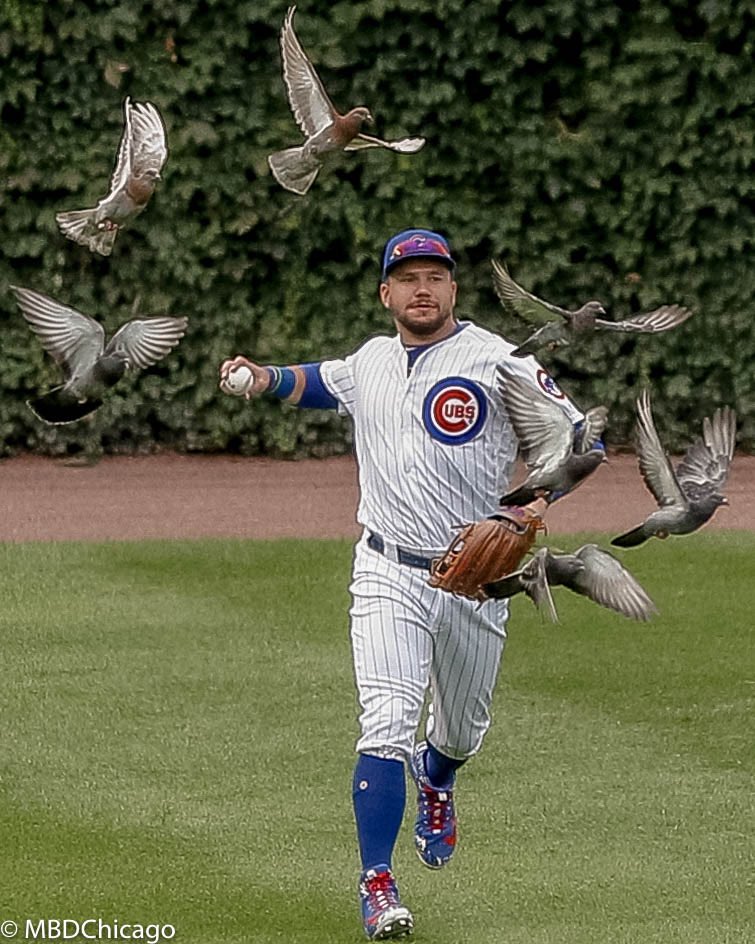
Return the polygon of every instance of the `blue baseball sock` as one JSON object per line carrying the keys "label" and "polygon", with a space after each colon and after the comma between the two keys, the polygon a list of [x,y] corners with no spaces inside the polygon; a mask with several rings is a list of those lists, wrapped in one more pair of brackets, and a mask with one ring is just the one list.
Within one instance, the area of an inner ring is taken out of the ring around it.
{"label": "blue baseball sock", "polygon": [[393,850],[403,818],[406,798],[406,786],[404,765],[401,761],[381,758],[366,754],[360,754],[355,767],[353,785],[353,802],[363,870],[382,864],[390,867]]}
{"label": "blue baseball sock", "polygon": [[453,788],[455,777],[455,771],[465,763],[467,759],[457,760],[440,753],[428,740],[427,752],[425,756],[425,771],[432,786],[437,790],[449,790]]}

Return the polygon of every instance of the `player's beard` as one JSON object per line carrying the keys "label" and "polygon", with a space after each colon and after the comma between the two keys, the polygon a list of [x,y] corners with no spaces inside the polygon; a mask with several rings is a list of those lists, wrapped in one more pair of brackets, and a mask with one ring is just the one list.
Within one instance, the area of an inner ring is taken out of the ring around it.
{"label": "player's beard", "polygon": [[391,313],[396,323],[416,337],[421,338],[428,338],[442,332],[444,327],[448,326],[448,333],[451,333],[454,320],[452,307],[448,305],[437,308],[429,308],[419,311],[399,311],[391,308]]}

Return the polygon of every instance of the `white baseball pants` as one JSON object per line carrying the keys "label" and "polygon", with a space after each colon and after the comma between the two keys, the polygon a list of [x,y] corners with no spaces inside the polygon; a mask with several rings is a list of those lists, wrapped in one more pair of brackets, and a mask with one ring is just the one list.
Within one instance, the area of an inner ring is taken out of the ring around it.
{"label": "white baseball pants", "polygon": [[490,725],[490,707],[506,637],[505,625],[508,614],[508,600],[489,600],[482,605],[427,586],[428,571],[401,565],[369,548],[364,535],[356,546],[351,587],[352,605],[350,610],[352,650],[359,701],[361,734],[356,746],[356,751],[402,760],[411,756],[428,686],[431,695],[426,733],[435,748],[453,759],[464,759],[477,752]]}

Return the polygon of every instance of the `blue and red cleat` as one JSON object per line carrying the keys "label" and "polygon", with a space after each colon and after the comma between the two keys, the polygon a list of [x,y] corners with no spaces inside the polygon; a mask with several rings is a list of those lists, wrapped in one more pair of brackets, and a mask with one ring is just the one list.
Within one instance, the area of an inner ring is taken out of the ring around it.
{"label": "blue and red cleat", "polygon": [[417,801],[418,807],[414,833],[416,851],[423,864],[430,868],[438,869],[446,865],[454,853],[457,841],[457,822],[454,805],[452,789],[439,790],[432,786],[427,776],[425,762],[427,743],[423,741],[416,745],[410,764],[412,776],[417,786],[418,794]]}
{"label": "blue and red cleat", "polygon": [[396,882],[390,869],[383,864],[362,872],[359,888],[364,929],[369,940],[376,941],[395,939],[411,934],[413,930],[413,918],[411,912],[401,904]]}

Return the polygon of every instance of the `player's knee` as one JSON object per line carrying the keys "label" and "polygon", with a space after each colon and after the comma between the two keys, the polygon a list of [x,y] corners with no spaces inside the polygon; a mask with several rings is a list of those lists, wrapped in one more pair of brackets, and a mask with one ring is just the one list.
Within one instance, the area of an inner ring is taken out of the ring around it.
{"label": "player's knee", "polygon": [[437,750],[446,756],[456,760],[465,760],[478,753],[481,748],[484,738],[490,726],[490,721],[488,717],[486,720],[463,728],[448,729],[444,730],[444,726],[432,723],[428,725],[428,738]]}
{"label": "player's knee", "polygon": [[416,728],[416,724],[412,724],[410,720],[400,715],[392,717],[377,719],[366,717],[361,718],[361,727],[362,733],[357,745],[357,751],[374,755],[386,759],[396,759],[405,760],[411,756]]}
{"label": "player's knee", "polygon": [[357,751],[374,755],[384,759],[407,760],[412,753],[416,729],[416,724],[410,718],[398,714],[392,717],[377,719],[363,716],[361,720],[361,736],[357,743]]}
{"label": "player's knee", "polygon": [[422,695],[377,693],[363,698],[363,711],[360,717],[361,736],[357,744],[358,751],[389,759],[408,759],[413,751],[414,740],[422,709]]}

